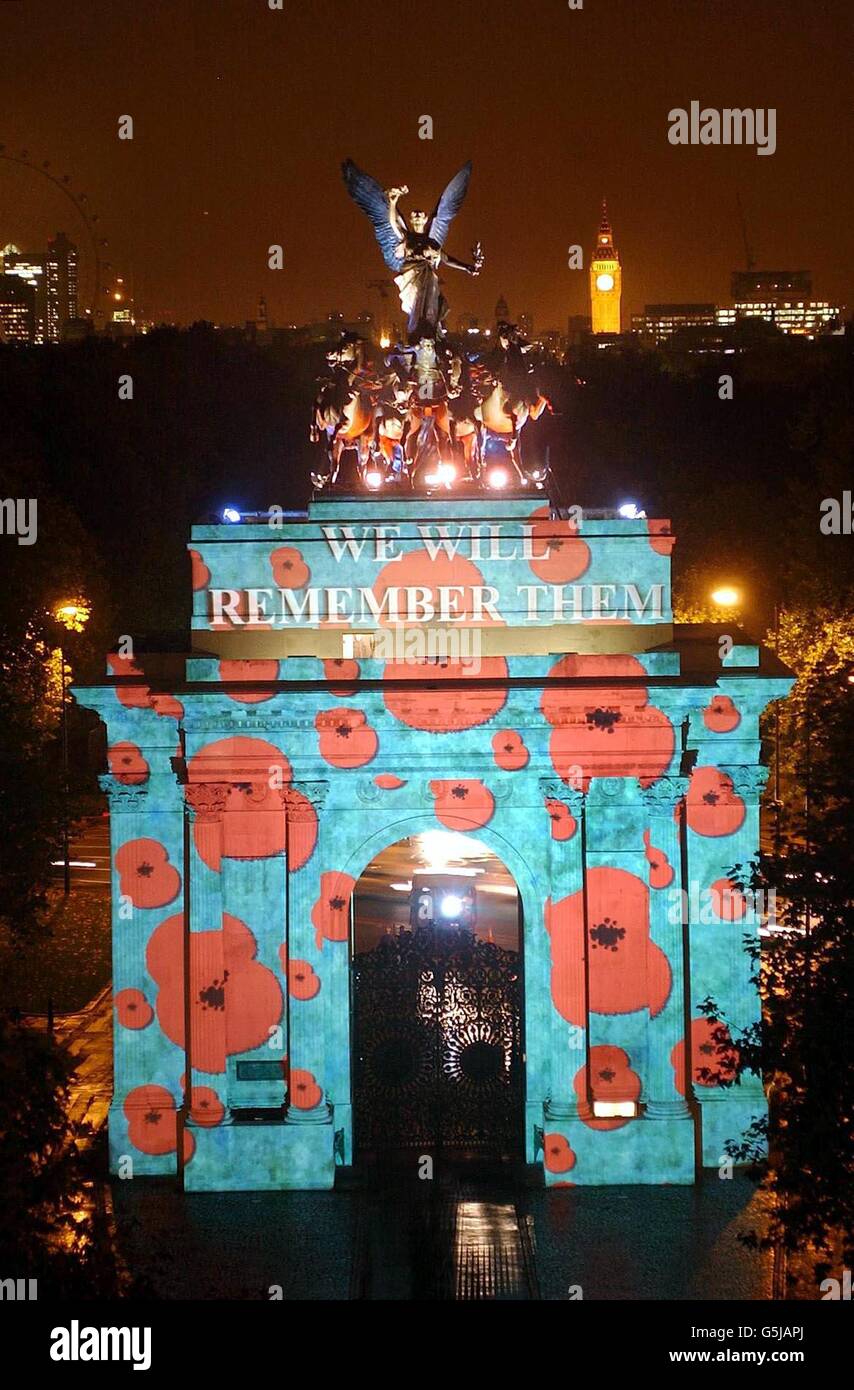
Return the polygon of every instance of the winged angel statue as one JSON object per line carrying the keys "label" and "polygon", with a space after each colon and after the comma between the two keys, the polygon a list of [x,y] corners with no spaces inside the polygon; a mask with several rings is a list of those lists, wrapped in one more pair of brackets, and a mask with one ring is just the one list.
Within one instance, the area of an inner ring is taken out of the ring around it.
{"label": "winged angel statue", "polygon": [[439,269],[442,264],[477,277],[483,264],[483,253],[479,242],[473,248],[471,264],[455,259],[443,249],[452,220],[462,205],[467,191],[471,170],[470,161],[450,180],[430,217],[421,210],[411,210],[407,223],[397,204],[409,191],[405,185],[384,190],[374,178],[362,171],[349,158],[341,167],[349,195],[370,218],[386,264],[394,274],[400,297],[401,307],[408,319],[408,342],[415,345],[425,339],[441,339],[445,334],[444,321],[447,305],[440,288]]}

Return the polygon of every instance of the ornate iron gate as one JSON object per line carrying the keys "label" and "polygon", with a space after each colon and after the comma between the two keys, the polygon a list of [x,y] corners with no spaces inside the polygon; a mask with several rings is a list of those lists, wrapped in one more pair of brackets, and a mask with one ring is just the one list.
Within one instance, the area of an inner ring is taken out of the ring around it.
{"label": "ornate iron gate", "polygon": [[521,955],[476,938],[465,930],[429,927],[382,939],[375,948],[354,957],[355,1144],[359,1155],[397,1148],[432,1154],[442,1149],[486,1155],[515,1155],[522,1136]]}

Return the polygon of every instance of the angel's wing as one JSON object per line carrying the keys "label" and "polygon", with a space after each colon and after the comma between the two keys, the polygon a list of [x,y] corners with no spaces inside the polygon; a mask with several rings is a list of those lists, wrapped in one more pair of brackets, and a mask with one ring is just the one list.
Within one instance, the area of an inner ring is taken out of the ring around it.
{"label": "angel's wing", "polygon": [[390,225],[388,203],[383,189],[374,178],[360,170],[351,159],[347,159],[342,165],[342,174],[349,194],[360,208],[367,213],[373,223],[375,234],[386,264],[394,273],[399,274],[403,268],[403,262],[395,253],[400,239]]}
{"label": "angel's wing", "polygon": [[469,160],[450,181],[441,196],[428,225],[428,234],[438,245],[443,246],[452,220],[462,205],[467,191],[472,166]]}

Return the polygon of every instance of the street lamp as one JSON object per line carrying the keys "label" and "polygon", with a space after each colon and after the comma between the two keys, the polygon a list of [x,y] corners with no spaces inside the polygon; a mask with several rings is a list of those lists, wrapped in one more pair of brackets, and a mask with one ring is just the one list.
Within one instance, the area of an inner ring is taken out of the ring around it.
{"label": "street lamp", "polygon": [[[61,673],[61,716],[63,763],[63,792],[64,800],[63,823],[63,840],[64,892],[67,896],[70,891],[70,867],[69,784],[68,725],[67,717],[68,689],[64,646],[61,639],[59,648]],[[53,616],[68,632],[82,633],[92,611],[86,600],[79,598],[64,600],[54,607]]]}
{"label": "street lamp", "polygon": [[713,603],[718,607],[731,609],[739,607],[741,600],[741,593],[737,587],[730,585],[723,585],[712,590],[710,596]]}

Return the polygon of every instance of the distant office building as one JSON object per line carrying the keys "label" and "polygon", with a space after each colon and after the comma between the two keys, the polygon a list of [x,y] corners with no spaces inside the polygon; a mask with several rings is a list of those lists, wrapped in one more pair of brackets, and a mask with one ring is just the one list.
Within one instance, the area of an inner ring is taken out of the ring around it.
{"label": "distant office building", "polygon": [[732,307],[718,310],[718,322],[725,325],[747,318],[760,317],[773,324],[783,333],[811,337],[835,328],[841,317],[841,308],[826,301],[813,301],[811,275],[809,271],[765,270],[734,271],[731,282]]}
{"label": "distant office building", "polygon": [[618,335],[621,330],[621,269],[619,253],[615,247],[612,230],[604,198],[602,212],[595,248],[590,264],[590,290],[592,330],[593,334]]}
{"label": "distant office building", "polygon": [[478,330],[479,326],[479,320],[477,316],[471,313],[462,313],[459,317],[458,324],[460,333],[465,333]]}
{"label": "distant office building", "polygon": [[643,315],[633,315],[631,322],[632,332],[643,336],[660,346],[675,333],[688,328],[714,327],[717,322],[717,309],[713,303],[699,303],[677,304],[647,304]]}
{"label": "distant office building", "polygon": [[34,343],[59,342],[63,336],[64,324],[78,318],[78,249],[62,231],[48,243],[47,252],[22,252],[13,244],[6,245],[3,252],[4,271],[6,275],[17,276],[33,287],[35,294],[35,316]]}
{"label": "distant office building", "polygon": [[496,322],[510,322],[510,314],[509,307],[506,300],[502,294],[499,298],[495,306],[494,316]]}
{"label": "distant office building", "polygon": [[523,338],[530,340],[533,335],[533,316],[527,312],[521,312],[518,318],[518,326],[520,334]]}
{"label": "distant office building", "polygon": [[21,252],[16,245],[9,243],[3,249],[2,255],[4,275],[17,278],[28,285],[33,292],[34,312],[32,343],[41,344],[46,341],[47,323],[47,300],[45,266],[45,257],[36,253]]}
{"label": "distant office building", "polygon": [[0,341],[9,343],[32,344],[35,339],[35,288],[31,283],[18,275],[0,274]]}
{"label": "distant office building", "polygon": [[58,232],[55,238],[49,241],[44,263],[45,267],[47,307],[47,340],[56,343],[61,340],[65,323],[78,317],[78,251],[76,245],[70,241],[64,232]]}

